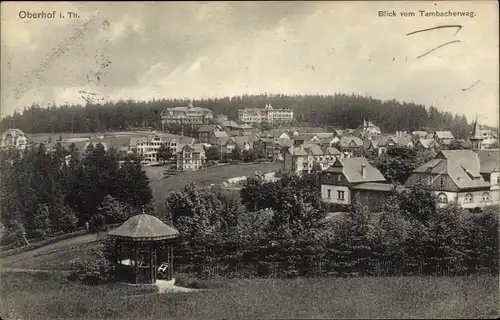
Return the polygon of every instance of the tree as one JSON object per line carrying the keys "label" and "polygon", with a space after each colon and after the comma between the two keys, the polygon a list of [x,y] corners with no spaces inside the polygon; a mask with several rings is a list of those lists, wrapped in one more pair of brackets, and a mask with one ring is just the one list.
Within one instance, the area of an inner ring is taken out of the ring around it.
{"label": "tree", "polygon": [[466,145],[460,140],[454,140],[448,145],[447,149],[452,150],[456,150],[469,149],[467,145]]}
{"label": "tree", "polygon": [[371,162],[389,181],[404,184],[407,179],[415,169],[431,159],[432,155],[426,152],[420,152],[415,149],[404,147],[389,148],[386,153],[380,157],[371,160]]}
{"label": "tree", "polygon": [[33,220],[33,230],[36,235],[45,238],[51,233],[51,225],[49,208],[47,204],[39,204],[35,213]]}
{"label": "tree", "polygon": [[128,204],[120,202],[108,194],[100,205],[97,209],[99,216],[105,217],[106,223],[110,224],[123,222],[134,215],[137,211],[130,207]]}
{"label": "tree", "polygon": [[231,160],[241,160],[242,158],[242,154],[241,149],[237,146],[231,151],[230,156]]}
{"label": "tree", "polygon": [[219,148],[216,146],[211,146],[206,150],[205,155],[207,160],[217,161],[221,159],[221,153],[220,148]]}
{"label": "tree", "polygon": [[164,143],[163,142],[160,146],[160,147],[158,150],[158,158],[161,159],[165,164],[165,161],[170,160],[173,155],[171,148],[170,148]]}
{"label": "tree", "polygon": [[119,169],[117,178],[119,187],[115,194],[117,199],[130,205],[135,208],[139,208],[150,203],[152,199],[152,191],[149,184],[149,180],[146,174],[142,169],[139,158],[132,156],[128,156],[125,161],[120,169]]}
{"label": "tree", "polygon": [[401,195],[400,208],[405,215],[410,218],[415,219],[421,223],[427,223],[431,217],[436,214],[436,200],[426,185],[423,182],[414,184],[410,189],[405,190]]}
{"label": "tree", "polygon": [[255,152],[251,149],[249,150],[243,150],[242,155],[242,160],[245,162],[252,162],[256,160],[257,158]]}

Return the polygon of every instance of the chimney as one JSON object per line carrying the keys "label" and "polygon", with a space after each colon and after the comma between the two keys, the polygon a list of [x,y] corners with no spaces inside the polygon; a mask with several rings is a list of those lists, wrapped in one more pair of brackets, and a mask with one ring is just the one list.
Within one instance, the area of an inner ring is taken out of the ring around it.
{"label": "chimney", "polygon": [[361,167],[361,173],[362,177],[366,177],[366,165],[362,164]]}

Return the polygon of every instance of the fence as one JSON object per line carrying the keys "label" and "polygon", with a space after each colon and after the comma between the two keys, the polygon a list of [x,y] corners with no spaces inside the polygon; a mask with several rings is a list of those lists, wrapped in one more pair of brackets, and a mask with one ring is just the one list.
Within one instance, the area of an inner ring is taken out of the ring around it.
{"label": "fence", "polygon": [[444,277],[461,276],[478,274],[496,276],[498,275],[498,265],[492,264],[486,267],[472,266],[459,270],[455,270],[450,266],[445,265],[429,267],[426,261],[421,261],[414,265],[396,265],[390,261],[388,262],[377,262],[369,269],[354,271],[344,270],[340,271],[331,267],[331,262],[326,260],[322,260],[311,263],[308,271],[294,269],[278,264],[263,263],[261,264],[243,264],[239,263],[234,265],[223,263],[218,263],[199,265],[178,265],[174,266],[175,273],[181,273],[192,274],[202,278],[212,279],[217,278],[288,278],[296,276],[315,277],[327,277],[336,276],[345,277],[368,276],[380,277],[399,276],[440,276]]}

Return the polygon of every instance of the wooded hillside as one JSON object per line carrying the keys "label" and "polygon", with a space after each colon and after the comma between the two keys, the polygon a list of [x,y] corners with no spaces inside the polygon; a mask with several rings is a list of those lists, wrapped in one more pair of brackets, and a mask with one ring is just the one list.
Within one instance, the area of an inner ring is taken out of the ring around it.
{"label": "wooded hillside", "polygon": [[[422,105],[411,103],[402,103],[395,100],[383,101],[364,96],[354,95],[336,94],[327,96],[321,95],[275,95],[271,96],[257,95],[198,100],[193,101],[194,106],[212,109],[216,115],[222,113],[228,115],[230,119],[236,119],[238,109],[253,107],[263,108],[266,103],[271,103],[274,108],[290,107],[295,113],[295,119],[301,123],[310,125],[333,126],[344,128],[355,128],[362,124],[364,118],[373,122],[380,127],[383,132],[393,132],[397,130],[412,131],[427,127],[444,130],[452,130],[456,137],[464,137],[469,132],[466,116],[439,111],[435,106],[427,109]],[[28,133],[73,132],[89,132],[123,130],[133,127],[161,127],[160,113],[164,108],[188,105],[188,100],[163,99],[148,101],[123,101],[101,104],[51,106],[44,109],[36,105],[28,107],[22,112],[4,118],[0,123],[0,129],[3,131],[10,127],[14,126]]]}

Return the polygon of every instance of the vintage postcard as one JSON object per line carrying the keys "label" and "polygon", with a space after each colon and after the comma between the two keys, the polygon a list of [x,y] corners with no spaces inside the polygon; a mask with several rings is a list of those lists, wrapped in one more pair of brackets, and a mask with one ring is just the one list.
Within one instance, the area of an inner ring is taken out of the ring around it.
{"label": "vintage postcard", "polygon": [[500,202],[499,105],[499,10],[497,1],[300,1],[18,2],[1,2],[0,203],[0,319],[175,319],[420,318],[499,318],[499,206]]}

